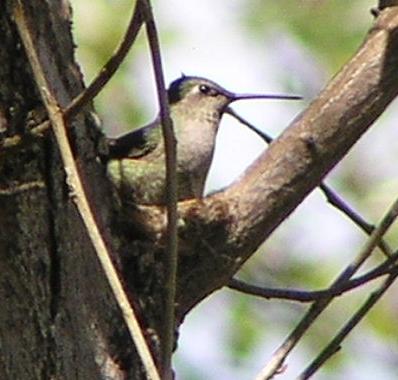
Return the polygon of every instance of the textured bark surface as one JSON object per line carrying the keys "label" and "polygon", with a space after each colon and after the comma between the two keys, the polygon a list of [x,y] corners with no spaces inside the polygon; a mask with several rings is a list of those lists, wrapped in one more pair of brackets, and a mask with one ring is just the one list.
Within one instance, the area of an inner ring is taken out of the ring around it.
{"label": "textured bark surface", "polygon": [[[125,329],[80,218],[72,201],[71,192],[65,182],[65,175],[54,138],[49,132],[45,138],[32,140],[0,154],[0,264],[1,271],[0,297],[2,308],[0,315],[0,379],[95,379],[110,373],[116,379],[120,371],[114,360],[122,362],[133,349],[120,341],[126,342]],[[3,115],[3,132],[5,136],[24,131],[32,123],[29,119],[42,113],[42,106],[22,44],[12,20],[16,2],[10,1],[0,3],[0,77],[0,96]],[[23,5],[26,9],[40,54],[60,104],[64,106],[83,89],[79,69],[73,61],[73,46],[70,30],[70,10],[65,1],[26,1]],[[87,188],[101,220],[111,220],[109,190],[104,175],[104,168],[97,159],[96,144],[100,133],[87,117],[81,116],[71,126],[70,135]],[[130,378],[140,378],[140,366],[136,365],[129,373]],[[130,364],[137,363],[130,357]],[[103,226],[105,234],[108,226]]]}
{"label": "textured bark surface", "polygon": [[[142,379],[143,374],[119,313],[73,201],[73,191],[68,188],[55,140],[50,131],[42,138],[31,139],[16,147],[0,150],[0,305],[0,379],[97,379]],[[378,18],[361,49],[318,97],[247,171],[244,177],[226,190],[200,201],[188,201],[180,204],[180,256],[178,280],[178,320],[182,321],[186,313],[204,297],[224,285],[261,243],[322,179],[383,111],[398,92],[398,8],[387,7]],[[157,207],[123,208],[122,212],[112,196],[99,155],[101,135],[86,109],[70,126],[70,138],[87,192],[104,235],[122,268],[134,305],[147,329],[147,336],[153,347],[157,347],[156,335],[162,315],[162,283],[164,271],[162,264],[165,228],[164,209]],[[16,1],[0,2],[0,138],[24,132],[38,119],[43,118],[43,107],[13,20]],[[65,107],[83,88],[79,69],[75,62],[70,29],[70,11],[65,1],[22,0],[42,60],[60,105]]]}

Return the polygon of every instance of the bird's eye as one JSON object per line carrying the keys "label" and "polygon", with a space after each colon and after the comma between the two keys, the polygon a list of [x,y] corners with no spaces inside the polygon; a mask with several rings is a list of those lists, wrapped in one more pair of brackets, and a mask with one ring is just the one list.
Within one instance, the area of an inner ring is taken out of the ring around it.
{"label": "bird's eye", "polygon": [[209,86],[205,85],[203,85],[203,84],[199,86],[199,89],[201,93],[205,94],[209,94],[211,92],[211,88]]}
{"label": "bird's eye", "polygon": [[203,94],[209,96],[215,96],[219,94],[219,92],[214,88],[208,85],[202,84],[200,85],[199,86],[199,91]]}

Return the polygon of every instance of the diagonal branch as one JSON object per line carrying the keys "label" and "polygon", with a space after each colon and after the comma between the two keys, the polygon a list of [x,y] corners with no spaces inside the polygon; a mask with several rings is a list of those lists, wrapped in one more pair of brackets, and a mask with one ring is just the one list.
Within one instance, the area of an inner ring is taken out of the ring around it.
{"label": "diagonal branch", "polygon": [[42,65],[31,34],[29,24],[25,16],[24,7],[19,1],[14,13],[16,24],[27,54],[40,93],[47,110],[54,134],[58,143],[66,175],[66,180],[70,189],[72,198],[79,212],[89,237],[97,255],[124,319],[145,368],[148,379],[160,380],[153,358],[138,322],[136,315],[131,307],[111,258],[109,251],[101,234],[85,192],[67,135],[67,129],[63,115],[54,94],[50,91],[51,87],[46,76],[46,69]]}
{"label": "diagonal branch", "polygon": [[[368,222],[358,213],[340,196],[329,186],[322,182],[319,186],[320,189],[324,194],[328,202],[344,214],[363,230],[366,234],[370,235],[373,230],[376,227]],[[230,107],[227,107],[226,113],[233,117],[241,123],[246,126],[259,136],[263,140],[267,143],[270,144],[274,139],[241,116],[234,110]],[[391,256],[392,252],[387,243],[382,240],[381,239],[379,247],[386,256]]]}
{"label": "diagonal branch", "polygon": [[131,48],[144,21],[140,1],[137,1],[127,29],[118,47],[88,87],[70,103],[64,112],[64,118],[68,120],[77,114],[81,109],[95,98],[112,77],[123,62]]}
{"label": "diagonal branch", "polygon": [[[85,88],[83,92],[76,97],[72,101],[63,111],[64,120],[68,121],[76,115],[89,103],[94,99],[105,86],[113,76],[126,57],[137,36],[140,29],[144,21],[141,9],[141,4],[138,0],[131,18],[127,29],[119,45],[116,49],[114,53],[102,68],[97,75],[92,81],[89,86]],[[39,136],[48,131],[51,125],[50,120],[46,120],[29,130],[24,136],[17,135],[5,138],[0,143],[0,148],[4,151],[5,149],[14,147],[22,143],[22,141],[30,136]]]}

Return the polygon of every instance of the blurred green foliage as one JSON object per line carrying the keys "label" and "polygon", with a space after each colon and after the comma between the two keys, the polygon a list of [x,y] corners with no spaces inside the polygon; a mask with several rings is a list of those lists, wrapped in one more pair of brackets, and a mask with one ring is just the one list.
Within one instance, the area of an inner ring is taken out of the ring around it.
{"label": "blurred green foliage", "polygon": [[[86,0],[71,0],[72,7],[74,12],[74,20],[73,27],[75,40],[77,44],[77,55],[87,85],[94,78],[112,54],[118,45],[126,29],[133,10],[133,4],[129,1],[121,1],[97,0],[94,7],[93,2]],[[109,83],[95,99],[95,105],[109,133],[119,133],[141,125],[149,119],[145,112],[145,102],[137,94],[135,90],[137,86],[136,78],[132,73],[132,64],[147,46],[141,32],[129,55]]]}
{"label": "blurred green foliage", "polygon": [[259,35],[277,28],[287,31],[303,45],[321,58],[323,64],[334,72],[348,59],[357,48],[364,37],[365,32],[371,24],[372,20],[370,13],[371,7],[376,5],[374,0],[352,0],[348,1],[334,0],[288,0],[270,1],[256,0],[250,2],[246,9],[245,22],[252,31]]}
{"label": "blurred green foliage", "polygon": [[262,330],[262,323],[257,317],[257,313],[247,313],[250,308],[248,297],[236,294],[237,296],[231,308],[228,319],[229,319],[228,324],[230,332],[227,339],[228,341],[226,346],[229,351],[230,355],[233,360],[233,365],[238,366],[243,361],[248,359],[252,354],[254,346],[260,342],[260,335],[258,332]]}

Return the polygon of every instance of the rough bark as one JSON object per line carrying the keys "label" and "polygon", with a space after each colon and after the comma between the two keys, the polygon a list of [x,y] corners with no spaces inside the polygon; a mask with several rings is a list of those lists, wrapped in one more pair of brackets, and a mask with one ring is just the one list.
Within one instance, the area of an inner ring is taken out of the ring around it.
{"label": "rough bark", "polygon": [[[3,309],[0,315],[0,379],[93,379],[107,376],[112,379],[142,379],[143,375],[119,313],[72,199],[54,138],[49,132],[45,137],[31,140],[11,149],[0,151],[0,301]],[[385,109],[398,92],[398,8],[389,6],[381,12],[361,49],[313,102],[250,168],[240,180],[224,191],[201,200],[180,203],[180,257],[178,279],[178,317],[179,323],[192,307],[207,295],[224,285],[261,243],[300,203]],[[162,313],[162,261],[165,225],[164,209],[157,207],[121,208],[112,196],[99,155],[101,135],[89,114],[89,108],[70,124],[70,137],[86,188],[105,236],[122,266],[128,287],[154,349]],[[24,132],[43,115],[42,104],[13,20],[15,1],[0,2],[0,132],[2,137]],[[65,1],[26,0],[21,2],[27,10],[38,47],[59,102],[64,108],[83,88],[79,69],[75,62],[70,29],[70,11]]]}
{"label": "rough bark", "polygon": [[[43,139],[35,139],[0,154],[0,266],[1,270],[0,297],[3,310],[0,314],[0,378],[5,379],[75,379],[120,378],[123,366],[130,366],[126,373],[129,378],[142,378],[138,359],[134,360],[132,347],[126,346],[126,332],[117,308],[72,200],[71,193],[65,182],[65,175],[54,138],[49,132]],[[3,112],[3,132],[5,136],[24,131],[44,112],[13,18],[16,2],[9,1],[0,3],[1,108]],[[70,28],[70,10],[64,1],[27,1],[22,4],[27,12],[42,60],[46,63],[53,90],[62,106],[66,106],[83,88],[79,69],[74,60],[74,49]],[[97,157],[99,132],[87,112],[70,125],[70,138],[92,202],[96,205],[99,220],[111,221],[111,199],[103,168]],[[103,229],[106,235],[108,227],[104,224]]]}

